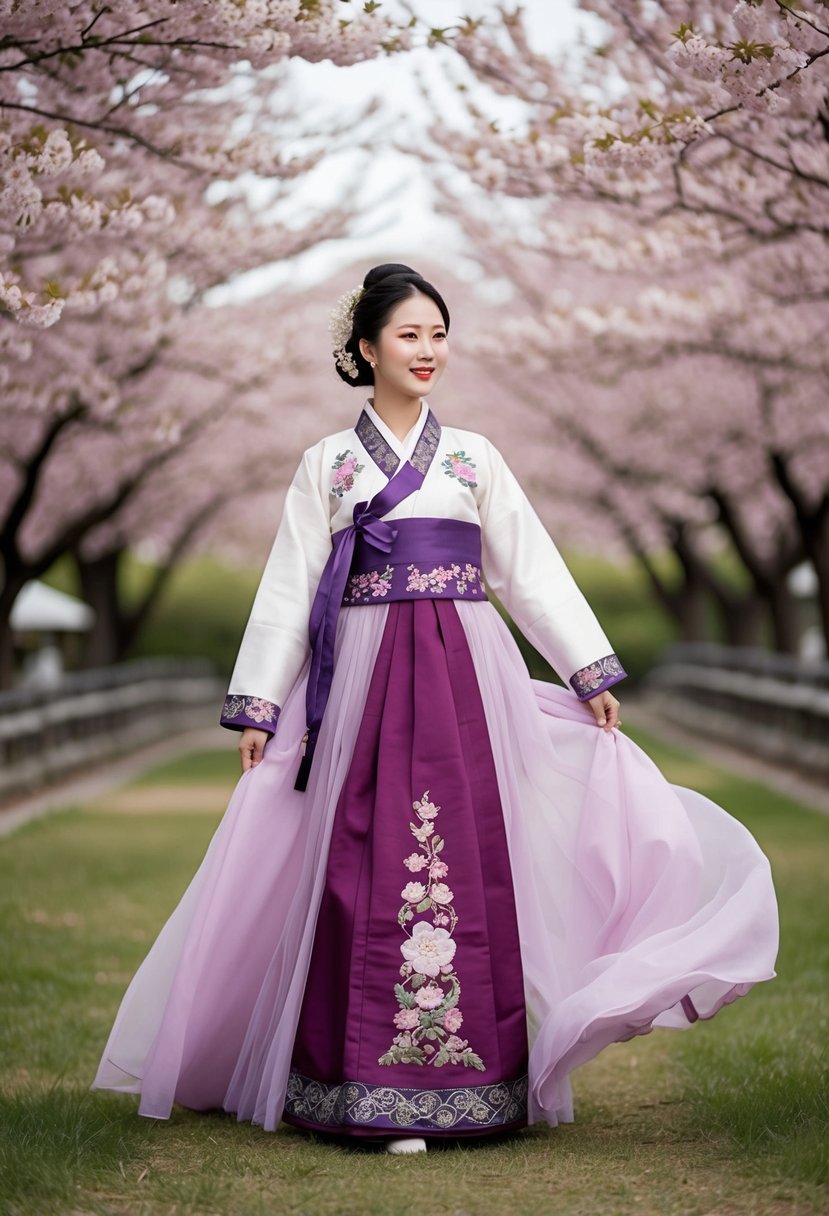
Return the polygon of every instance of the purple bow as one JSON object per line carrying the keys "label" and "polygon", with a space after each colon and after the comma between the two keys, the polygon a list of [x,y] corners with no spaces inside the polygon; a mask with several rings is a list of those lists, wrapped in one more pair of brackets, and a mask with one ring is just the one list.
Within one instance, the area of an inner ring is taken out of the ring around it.
{"label": "purple bow", "polygon": [[421,486],[425,475],[406,461],[371,501],[358,503],[354,507],[352,524],[332,535],[332,549],[323,571],[310,614],[309,630],[312,653],[306,695],[306,724],[305,749],[294,789],[305,790],[317,738],[330,691],[334,667],[334,648],[337,620],[352,561],[357,535],[361,534],[369,545],[384,553],[390,553],[397,534],[397,528],[381,518]]}

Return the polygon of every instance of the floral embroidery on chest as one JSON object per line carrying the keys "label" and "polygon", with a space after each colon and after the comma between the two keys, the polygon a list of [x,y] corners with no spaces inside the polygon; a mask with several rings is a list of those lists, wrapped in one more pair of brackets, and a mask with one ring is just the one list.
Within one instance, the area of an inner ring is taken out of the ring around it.
{"label": "floral embroidery on chest", "polygon": [[350,449],[346,450],[338,454],[335,461],[331,467],[335,470],[331,486],[331,493],[340,498],[353,488],[356,476],[363,471],[365,466],[357,462],[357,457]]}
{"label": "floral embroidery on chest", "polygon": [[[453,904],[454,894],[447,883],[448,864],[440,858],[445,842],[435,830],[435,821],[441,809],[430,801],[428,789],[413,805],[418,821],[408,826],[420,849],[405,858],[403,864],[413,877],[400,892],[404,902],[398,915],[398,922],[407,937],[400,947],[404,960],[400,969],[401,983],[395,984],[394,991],[399,1007],[392,1020],[399,1031],[389,1048],[377,1061],[381,1065],[402,1063],[441,1067],[449,1062],[485,1071],[485,1063],[457,1033],[464,1020],[459,1006],[461,985],[454,966],[456,944],[452,936],[458,920]],[[408,934],[407,927],[418,914],[431,913],[431,923],[425,919],[417,920]]]}
{"label": "floral embroidery on chest", "polygon": [[442,467],[446,475],[458,480],[463,487],[472,488],[477,486],[476,464],[468,456],[464,449],[448,453],[442,463]]}

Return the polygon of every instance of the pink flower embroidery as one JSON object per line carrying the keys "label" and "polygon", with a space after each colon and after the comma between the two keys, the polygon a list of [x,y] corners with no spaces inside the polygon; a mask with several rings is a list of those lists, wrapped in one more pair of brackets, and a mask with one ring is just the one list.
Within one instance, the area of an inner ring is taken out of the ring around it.
{"label": "pink flower embroidery", "polygon": [[[413,881],[407,883],[401,893],[404,903],[398,915],[398,922],[407,935],[400,948],[404,960],[400,968],[401,981],[393,987],[399,1006],[392,1019],[398,1031],[387,1051],[377,1059],[380,1064],[405,1063],[441,1067],[448,1063],[461,1064],[483,1071],[486,1065],[468,1044],[454,1034],[464,1022],[458,1007],[462,987],[454,965],[456,945],[452,935],[458,920],[453,904],[454,894],[448,884],[439,880],[448,875],[448,864],[439,858],[445,843],[434,827],[441,808],[430,800],[428,790],[412,805],[418,820],[409,823],[409,829],[421,848],[405,858],[403,864],[411,874],[428,869],[430,885]],[[432,923],[419,919],[408,934],[407,926],[414,921],[415,913],[432,912]]]}
{"label": "pink flower embroidery", "polygon": [[363,471],[364,466],[358,463],[355,454],[349,450],[338,454],[332,467],[335,471],[330,491],[337,497],[341,497],[353,488],[356,475]]}
{"label": "pink flower embroidery", "polygon": [[398,1029],[405,1030],[412,1029],[419,1024],[419,1013],[414,1009],[403,1008],[397,1011],[393,1018],[394,1024]]}
{"label": "pink flower embroidery", "polygon": [[463,568],[459,564],[455,563],[447,567],[438,566],[427,572],[422,572],[419,568],[412,564],[407,567],[408,573],[406,591],[429,592],[440,594],[452,589],[452,583],[459,595],[464,596],[469,588],[474,596],[482,589],[480,569],[467,562]]}
{"label": "pink flower embroidery", "polygon": [[427,1010],[432,1010],[438,1008],[442,1003],[446,994],[443,989],[436,985],[430,983],[420,988],[415,995],[415,1000],[416,1004],[420,1009]]}
{"label": "pink flower embroidery", "polygon": [[455,895],[445,883],[434,883],[430,889],[430,896],[435,903],[443,905],[451,904]]}
{"label": "pink flower embroidery", "polygon": [[[447,1010],[443,1016],[443,1024],[446,1030],[450,1032],[454,1032],[459,1029],[463,1021],[463,1016],[461,1012],[456,1006]],[[395,1025],[397,1023],[395,1018]]]}
{"label": "pink flower embroidery", "polygon": [[428,802],[421,802],[418,812],[419,817],[422,820],[431,820],[437,817],[439,809],[433,803],[426,801]]}
{"label": "pink flower embroidery", "polygon": [[355,603],[360,602],[366,603],[372,598],[385,597],[391,589],[394,571],[392,565],[387,565],[384,571],[374,570],[356,575],[350,576],[346,601]]}
{"label": "pink flower embroidery", "polygon": [[442,466],[447,476],[457,479],[461,485],[470,488],[477,486],[475,463],[469,459],[464,449],[456,452],[449,453],[443,461]]}

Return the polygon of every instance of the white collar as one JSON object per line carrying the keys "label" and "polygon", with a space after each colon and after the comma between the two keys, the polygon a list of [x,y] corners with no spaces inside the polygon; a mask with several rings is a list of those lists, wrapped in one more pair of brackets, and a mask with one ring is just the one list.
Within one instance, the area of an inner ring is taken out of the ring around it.
{"label": "white collar", "polygon": [[421,409],[418,419],[402,441],[393,433],[374,408],[371,402],[367,399],[364,407],[366,412],[383,437],[401,461],[407,460],[412,454],[425,424],[429,410],[428,400],[424,397],[421,402]]}

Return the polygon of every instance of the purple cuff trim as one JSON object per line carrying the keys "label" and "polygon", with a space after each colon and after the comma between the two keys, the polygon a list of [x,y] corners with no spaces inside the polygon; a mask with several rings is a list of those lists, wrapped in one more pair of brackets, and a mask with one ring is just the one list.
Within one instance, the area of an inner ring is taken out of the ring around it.
{"label": "purple cuff trim", "polygon": [[268,731],[271,735],[275,732],[277,720],[280,712],[280,707],[265,699],[230,694],[226,697],[220,719],[220,725],[235,730],[243,730],[249,727]]}
{"label": "purple cuff trim", "polygon": [[570,677],[570,683],[580,700],[588,700],[604,691],[627,676],[616,654],[611,654],[579,670]]}
{"label": "purple cuff trim", "polygon": [[285,1112],[308,1124],[323,1128],[381,1128],[392,1133],[402,1130],[411,1134],[478,1130],[527,1121],[528,1078],[526,1074],[514,1080],[469,1087],[457,1086],[440,1089],[418,1089],[349,1081],[340,1084],[314,1080],[292,1071],[288,1078]]}

